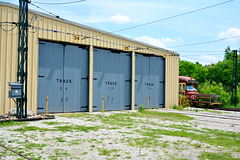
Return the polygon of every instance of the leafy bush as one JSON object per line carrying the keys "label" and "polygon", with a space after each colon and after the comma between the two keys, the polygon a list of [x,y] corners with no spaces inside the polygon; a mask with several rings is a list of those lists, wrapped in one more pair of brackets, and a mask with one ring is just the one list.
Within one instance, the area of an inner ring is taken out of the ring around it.
{"label": "leafy bush", "polygon": [[222,83],[217,83],[213,81],[212,83],[209,81],[208,81],[204,83],[199,85],[198,88],[198,92],[201,94],[215,94],[221,97],[220,100],[222,99],[222,106],[226,106],[230,104],[231,100],[231,96],[230,92],[228,92],[224,90],[224,85],[223,87]]}
{"label": "leafy bush", "polygon": [[[179,100],[179,104],[180,110],[182,108],[186,108],[190,107],[190,104],[188,98],[186,96],[180,95]],[[180,103],[181,100],[181,105]]]}
{"label": "leafy bush", "polygon": [[143,112],[144,108],[143,110],[143,105],[139,105],[139,112]]}

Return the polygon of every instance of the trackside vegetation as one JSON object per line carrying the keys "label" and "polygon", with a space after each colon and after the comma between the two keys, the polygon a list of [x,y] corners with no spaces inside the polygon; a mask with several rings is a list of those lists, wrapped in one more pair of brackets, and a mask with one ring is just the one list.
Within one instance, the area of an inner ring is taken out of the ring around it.
{"label": "trackside vegetation", "polygon": [[[222,99],[222,104],[220,107],[230,108],[234,108],[231,104],[231,98],[232,94],[231,90],[232,84],[233,64],[233,60],[234,52],[231,51],[230,47],[226,47],[228,48],[225,51],[225,56],[223,60],[213,65],[208,65],[202,66],[199,62],[193,63],[183,60],[180,59],[179,66],[179,75],[182,76],[193,77],[198,83],[198,90],[200,94],[215,94],[219,95]],[[237,107],[240,108],[240,89],[238,86],[237,101]],[[239,81],[240,77],[240,61],[238,61],[237,78]],[[240,59],[240,55],[238,55],[238,59]]]}

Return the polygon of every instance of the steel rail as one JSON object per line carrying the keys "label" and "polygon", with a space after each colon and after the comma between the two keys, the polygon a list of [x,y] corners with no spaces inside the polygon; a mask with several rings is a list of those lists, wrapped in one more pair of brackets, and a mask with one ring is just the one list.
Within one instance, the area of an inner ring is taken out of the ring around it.
{"label": "steel rail", "polygon": [[0,146],[13,152],[24,158],[28,159],[29,160],[35,160],[27,156],[12,149],[0,143]]}

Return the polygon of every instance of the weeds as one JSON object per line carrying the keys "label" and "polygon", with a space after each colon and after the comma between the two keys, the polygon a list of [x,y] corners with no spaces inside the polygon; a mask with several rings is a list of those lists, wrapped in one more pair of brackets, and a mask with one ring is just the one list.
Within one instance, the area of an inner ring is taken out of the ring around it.
{"label": "weeds", "polygon": [[7,122],[0,122],[0,128],[3,127],[8,127],[15,126],[24,125],[27,123],[25,122],[21,122],[13,121],[9,121]]}
{"label": "weeds", "polygon": [[198,157],[202,160],[210,159],[213,160],[236,160],[239,158],[233,158],[231,154],[226,152],[222,153],[218,153],[206,152],[202,152],[200,156]]}
{"label": "weeds", "polygon": [[61,122],[54,121],[50,122],[42,122],[43,124],[52,125],[56,125],[69,124],[68,122]]}
{"label": "weeds", "polygon": [[138,112],[139,111],[140,112],[144,111],[143,106],[144,105],[140,105],[139,108]]}
{"label": "weeds", "polygon": [[213,132],[205,132],[205,134],[199,134],[192,132],[188,132],[183,129],[183,130],[176,131],[160,129],[145,128],[144,127],[145,131],[137,131],[140,133],[144,136],[152,137],[158,135],[166,135],[171,136],[184,137],[189,138],[193,140],[198,140],[198,141],[207,143],[211,145],[218,146],[222,146],[226,148],[231,149],[235,147],[239,147],[240,142],[240,138],[239,134],[235,134],[233,135],[232,133],[216,131],[210,130]]}
{"label": "weeds", "polygon": [[22,132],[23,133],[29,131],[38,131],[42,132],[51,131],[55,131],[53,129],[43,128],[38,127],[34,126],[23,126],[19,128],[12,130],[15,131]]}
{"label": "weeds", "polygon": [[99,155],[103,155],[110,156],[112,152],[117,152],[120,150],[116,149],[112,149],[110,150],[98,148],[99,154]]}
{"label": "weeds", "polygon": [[154,118],[163,120],[178,121],[186,121],[193,120],[193,118],[188,116],[175,113],[168,113],[162,112],[152,111],[146,112],[148,111],[143,111],[140,113],[132,113],[131,116],[133,116],[143,118]]}

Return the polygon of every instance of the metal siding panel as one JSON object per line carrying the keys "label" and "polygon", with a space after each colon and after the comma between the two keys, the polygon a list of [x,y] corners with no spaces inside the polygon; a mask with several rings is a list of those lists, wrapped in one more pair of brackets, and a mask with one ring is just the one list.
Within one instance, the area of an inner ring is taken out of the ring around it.
{"label": "metal siding panel", "polygon": [[[44,108],[42,109],[38,109],[38,113],[42,113],[45,112],[45,107],[43,107],[46,102],[46,96],[48,96],[49,103],[48,111],[51,112],[63,112],[63,47],[62,45],[48,42],[40,42],[39,49],[39,68],[38,89],[38,108]],[[48,91],[45,87],[44,89],[43,86],[50,87]],[[41,43],[43,43],[46,45],[41,45]]]}
{"label": "metal siding panel", "polygon": [[110,62],[111,60],[111,66],[108,67],[112,68],[111,79],[109,79],[112,85],[110,87],[112,88],[110,89],[111,95],[111,101],[110,106],[111,104],[111,110],[123,110],[124,108],[124,101],[123,96],[124,92],[124,76],[122,71],[122,67],[120,65],[120,54],[112,53],[110,53],[111,57]]}
{"label": "metal siding panel", "polygon": [[103,72],[102,74],[103,68],[103,62],[104,62],[101,51],[103,50],[98,49],[94,49],[94,56],[93,73],[93,111],[98,111],[102,109],[101,105],[102,103],[102,96],[103,96],[101,87],[103,82]]}
{"label": "metal siding panel", "polygon": [[88,103],[89,97],[88,99],[89,88],[89,84],[88,84],[89,79],[88,75],[89,77],[89,55],[87,49],[85,49],[79,48],[79,49],[81,52],[81,82],[80,91],[81,89],[80,95],[81,99],[80,103],[81,107],[81,111],[88,111]]}
{"label": "metal siding panel", "polygon": [[50,48],[50,44],[46,44],[41,42],[39,45],[39,60],[38,79],[38,97],[37,112],[40,113],[44,113],[46,110],[46,96],[49,96],[50,90],[50,84],[48,83],[47,76],[49,72],[50,64],[49,59],[50,61],[50,58],[46,58],[47,56],[47,49]]}
{"label": "metal siding panel", "polygon": [[177,56],[168,56],[166,59],[166,93],[166,99],[165,97],[166,103],[166,108],[169,108],[173,106],[174,104],[178,104],[178,79],[179,67],[178,69],[179,61],[179,57]]}
{"label": "metal siding panel", "polygon": [[160,69],[159,75],[160,73],[159,78],[159,106],[160,108],[164,108],[165,106],[165,93],[166,95],[165,90],[165,59],[164,59],[161,57],[159,57],[159,71]]}
{"label": "metal siding panel", "polygon": [[[50,108],[49,112],[62,112],[64,111],[63,104],[64,99],[63,94],[63,88],[64,90],[63,81],[64,80],[63,73],[63,46],[60,44],[58,44],[52,43],[51,57],[50,66],[51,64],[50,72],[47,78],[48,78],[49,81],[51,85],[50,88],[51,88],[50,92],[49,105],[50,103],[49,110]],[[62,79],[62,83],[61,81]]]}
{"label": "metal siding panel", "polygon": [[130,95],[130,87],[128,84],[127,88],[125,85],[125,73],[127,78],[131,78],[129,77],[131,76],[126,74],[131,74],[130,73],[130,71],[126,72],[128,66],[128,70],[130,70],[129,65],[130,67],[130,57],[123,54],[113,53],[111,51],[102,49],[95,49],[94,52],[94,87],[94,106],[95,106],[94,110],[101,110],[101,105],[102,103],[101,98],[103,94],[104,96],[104,110],[123,110],[125,105],[124,106],[125,102],[129,104],[130,106],[130,97],[128,99],[125,99],[124,95],[125,89],[125,86],[129,91],[128,92],[129,97]]}
{"label": "metal siding panel", "polygon": [[149,62],[150,60],[149,64],[150,68],[149,71],[150,75],[148,85],[150,99],[149,100],[149,107],[152,108],[157,107],[158,109],[159,101],[158,103],[159,97],[159,74],[160,70],[158,70],[157,65],[157,59],[158,61],[157,57],[155,57],[151,56],[150,58],[149,56]]}
{"label": "metal siding panel", "polygon": [[[1,29],[0,32],[0,86],[1,84],[0,91],[0,114],[4,114],[8,113],[8,111],[16,107],[16,104],[12,100],[8,98],[8,83],[6,82],[16,82],[17,64],[17,51],[18,29],[17,27],[11,31],[6,32]],[[0,6],[0,21],[3,22],[9,22],[13,21],[14,22],[18,21],[18,12],[14,12],[16,9],[10,7]],[[11,29],[15,26],[8,26],[8,27],[3,25],[2,27],[6,29]]]}
{"label": "metal siding panel", "polygon": [[122,68],[122,72],[124,75],[124,91],[123,95],[124,99],[124,109],[131,109],[131,57],[129,53],[121,53],[121,64],[120,68]]}
{"label": "metal siding panel", "polygon": [[141,74],[142,78],[141,76],[142,82],[142,91],[141,96],[143,107],[144,108],[146,109],[147,107],[147,96],[150,96],[150,88],[152,87],[149,87],[150,75],[150,64],[149,57],[143,56],[142,59],[142,67],[141,65],[142,71],[142,76]]}
{"label": "metal siding panel", "polygon": [[113,67],[111,63],[112,59],[111,52],[106,50],[103,50],[103,51],[102,55],[104,60],[103,67],[103,71],[102,69],[103,75],[102,74],[103,80],[103,82],[101,87],[102,87],[101,89],[103,90],[104,100],[104,110],[112,110],[111,99],[112,101],[112,95],[111,90],[112,86],[110,84],[111,79],[112,75],[112,67]]}
{"label": "metal siding panel", "polygon": [[85,49],[80,48],[77,46],[67,45],[65,48],[65,52],[64,77],[65,82],[64,85],[64,112],[72,112],[83,111],[87,111],[88,107],[88,68],[88,57],[87,50]]}
{"label": "metal siding panel", "polygon": [[142,100],[141,93],[142,95],[142,82],[143,84],[142,77],[142,58],[143,56],[139,54],[136,54],[135,57],[135,109],[138,109],[139,107],[139,105],[143,105]]}
{"label": "metal siding panel", "polygon": [[63,82],[64,88],[64,112],[73,112],[80,111],[81,109],[80,103],[81,99],[80,95],[81,89],[80,85],[81,81],[81,52],[79,51],[77,46],[75,46],[67,45],[66,47],[65,45],[64,64],[64,78],[63,76],[64,84]]}

